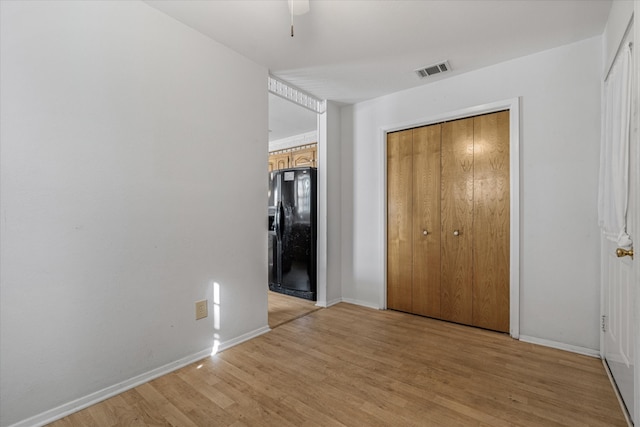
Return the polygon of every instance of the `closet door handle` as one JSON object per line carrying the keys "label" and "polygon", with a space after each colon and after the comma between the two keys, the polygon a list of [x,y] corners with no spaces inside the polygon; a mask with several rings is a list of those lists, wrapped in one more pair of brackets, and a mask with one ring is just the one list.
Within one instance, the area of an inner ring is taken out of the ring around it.
{"label": "closet door handle", "polygon": [[428,235],[428,232],[425,228],[422,233],[425,237],[426,236]]}
{"label": "closet door handle", "polygon": [[453,233],[454,236],[459,236],[460,234],[459,230],[454,230]]}

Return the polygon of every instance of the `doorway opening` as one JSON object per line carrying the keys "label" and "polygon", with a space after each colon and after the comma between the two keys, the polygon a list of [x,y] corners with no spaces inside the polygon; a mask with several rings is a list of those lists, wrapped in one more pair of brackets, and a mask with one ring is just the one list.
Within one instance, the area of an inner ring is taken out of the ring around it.
{"label": "doorway opening", "polygon": [[265,290],[267,294],[269,327],[273,328],[305,315],[320,308],[316,306],[317,292],[317,246],[316,242],[317,224],[317,168],[320,161],[318,146],[318,112],[290,100],[270,86],[274,79],[270,79],[269,108],[269,150],[268,239],[268,276],[265,281]]}

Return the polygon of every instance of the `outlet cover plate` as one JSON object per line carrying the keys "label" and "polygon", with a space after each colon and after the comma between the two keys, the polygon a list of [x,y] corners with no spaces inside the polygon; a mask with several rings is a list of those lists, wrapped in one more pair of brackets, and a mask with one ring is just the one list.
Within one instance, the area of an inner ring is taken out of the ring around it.
{"label": "outlet cover plate", "polygon": [[208,306],[206,298],[205,300],[196,301],[195,303],[196,315],[196,320],[203,319],[201,318],[206,318],[208,315]]}

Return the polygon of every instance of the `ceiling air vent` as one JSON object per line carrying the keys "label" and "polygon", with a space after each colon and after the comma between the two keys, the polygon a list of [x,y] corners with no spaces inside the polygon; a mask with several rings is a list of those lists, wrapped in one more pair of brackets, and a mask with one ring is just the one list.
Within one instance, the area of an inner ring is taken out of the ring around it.
{"label": "ceiling air vent", "polygon": [[415,70],[416,74],[421,78],[429,77],[430,76],[448,71],[452,68],[450,66],[447,60],[443,62],[439,63],[425,67]]}

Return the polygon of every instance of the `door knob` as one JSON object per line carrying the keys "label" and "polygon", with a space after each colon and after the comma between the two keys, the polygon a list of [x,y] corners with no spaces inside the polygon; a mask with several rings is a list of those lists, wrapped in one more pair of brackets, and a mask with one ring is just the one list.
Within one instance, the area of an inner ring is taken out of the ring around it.
{"label": "door knob", "polygon": [[454,236],[459,236],[460,233],[459,230],[454,230],[453,233]]}
{"label": "door knob", "polygon": [[617,248],[616,251],[617,258],[618,257],[630,256],[633,259],[634,252],[632,248],[628,250],[622,248]]}
{"label": "door knob", "polygon": [[425,230],[423,230],[422,234],[425,236],[429,235],[428,234],[428,232],[425,228]]}

